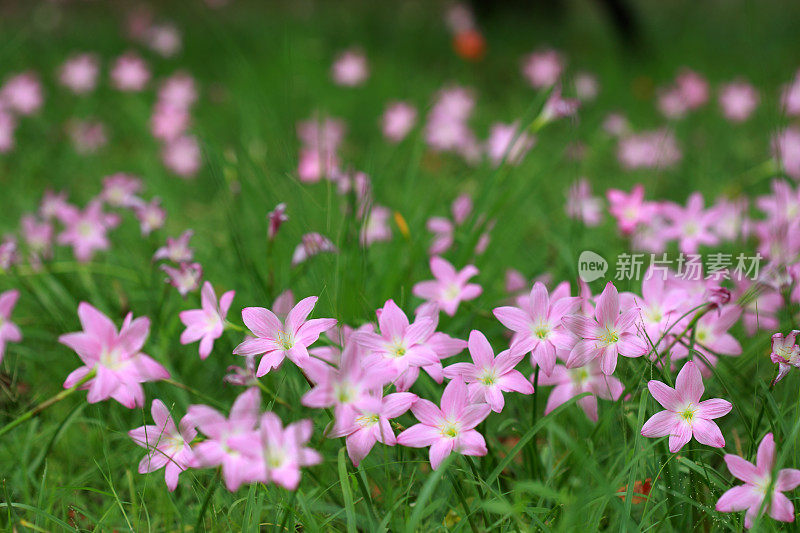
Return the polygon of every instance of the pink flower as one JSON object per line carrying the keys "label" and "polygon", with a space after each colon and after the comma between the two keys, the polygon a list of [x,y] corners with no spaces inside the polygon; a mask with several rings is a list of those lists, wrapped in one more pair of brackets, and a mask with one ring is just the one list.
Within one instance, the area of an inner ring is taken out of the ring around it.
{"label": "pink flower", "polygon": [[758,93],[754,87],[745,81],[740,80],[721,86],[719,94],[719,103],[725,118],[732,122],[742,122],[747,120],[758,105],[759,99]]}
{"label": "pink flower", "polygon": [[162,153],[162,160],[167,168],[180,177],[185,178],[192,178],[198,171],[201,165],[202,154],[198,141],[194,136],[188,135],[183,135],[169,141],[165,144]]}
{"label": "pink flower", "polygon": [[453,316],[461,302],[475,299],[483,292],[480,285],[468,283],[468,280],[479,273],[478,269],[472,265],[468,265],[458,272],[449,262],[440,257],[435,256],[430,259],[430,267],[435,280],[425,281],[415,284],[412,290],[414,295],[434,303],[448,315]]}
{"label": "pink flower", "polygon": [[77,209],[62,211],[61,221],[66,225],[65,229],[57,236],[57,242],[62,245],[71,245],[77,260],[81,262],[86,262],[90,260],[96,250],[106,250],[111,246],[107,236],[107,231],[119,224],[119,216],[107,214],[102,211],[102,203],[98,198],[90,203],[83,212]]}
{"label": "pink flower", "polygon": [[536,118],[542,125],[558,119],[572,116],[576,114],[580,104],[577,99],[565,98],[562,95],[560,84],[553,90],[545,103],[539,117]]}
{"label": "pink flower", "polygon": [[546,49],[532,53],[524,58],[522,73],[532,87],[538,89],[550,87],[558,81],[564,69],[564,60],[562,56],[558,51],[551,49]]}
{"label": "pink flower", "polygon": [[113,85],[119,90],[124,91],[142,91],[150,80],[150,72],[144,60],[132,51],[117,58],[110,73]]}
{"label": "pink flower", "polygon": [[199,263],[189,263],[181,262],[177,268],[166,265],[161,265],[161,269],[166,273],[168,277],[165,281],[175,287],[181,296],[185,298],[188,293],[196,291],[199,287],[203,272],[202,267]]}
{"label": "pink flower", "polygon": [[13,289],[0,293],[0,362],[2,362],[7,342],[20,342],[22,339],[22,335],[17,325],[10,321],[11,314],[19,298],[19,290]]}
{"label": "pink flower", "polygon": [[774,330],[779,327],[778,312],[784,305],[784,299],[778,290],[765,286],[759,283],[755,283],[749,279],[734,274],[735,289],[731,294],[731,298],[738,303],[742,310],[741,319],[747,334],[751,336],[759,330]]}
{"label": "pink flower", "polygon": [[655,379],[648,382],[648,388],[651,394],[665,410],[657,413],[645,422],[641,430],[642,437],[655,438],[669,435],[669,451],[675,453],[691,440],[692,436],[700,443],[713,447],[722,448],[726,443],[719,428],[713,420],[727,414],[732,408],[731,402],[720,399],[712,399],[700,401],[704,388],[701,373],[694,362],[690,361],[683,366],[677,377],[675,389]]}
{"label": "pink flower", "polygon": [[668,285],[666,275],[656,273],[655,269],[651,266],[646,272],[643,278],[641,296],[633,293],[624,293],[620,295],[622,306],[626,308],[639,308],[644,331],[653,343],[657,343],[663,334],[671,327],[675,327],[676,322],[682,313],[681,308],[687,298],[683,291],[671,289]]}
{"label": "pink flower", "polygon": [[0,100],[11,110],[20,115],[31,115],[40,109],[43,103],[42,85],[37,75],[31,72],[26,72],[7,79],[0,90]]}
{"label": "pink flower", "polygon": [[781,103],[787,115],[791,115],[796,116],[800,115],[800,71],[798,71],[793,81],[784,87],[781,96]]}
{"label": "pink flower", "polygon": [[149,48],[163,57],[169,58],[175,56],[180,50],[182,46],[180,31],[172,24],[166,23],[164,24],[154,24],[149,27],[145,38],[145,42]]}
{"label": "pink flower", "polygon": [[[745,527],[749,529],[753,526],[753,520],[760,514],[763,507],[773,519],[784,522],[793,522],[795,517],[793,504],[782,492],[794,490],[800,483],[800,469],[781,469],[773,480],[773,470],[775,466],[775,446],[773,434],[769,432],[762,440],[758,448],[756,466],[737,455],[726,454],[724,459],[729,470],[733,476],[746,483],[731,488],[722,495],[716,505],[716,510],[722,512],[735,512],[747,509],[745,517]],[[770,504],[764,505],[765,498]]]}
{"label": "pink flower", "polygon": [[375,396],[368,397],[356,407],[355,415],[349,425],[335,428],[330,432],[329,437],[334,438],[345,436],[345,440],[348,454],[356,468],[369,453],[377,441],[393,447],[397,441],[389,421],[405,413],[418,399],[418,395],[407,392],[398,392],[381,397],[380,393]]}
{"label": "pink flower", "polygon": [[292,258],[292,266],[296,266],[311,257],[323,252],[334,253],[338,252],[337,248],[330,239],[318,233],[307,233],[302,236],[300,244],[295,249]]}
{"label": "pink flower", "polygon": [[260,450],[260,437],[257,427],[259,421],[260,395],[258,388],[250,388],[238,396],[233,405],[227,419],[220,413],[214,409],[205,405],[190,405],[187,411],[187,417],[208,439],[195,445],[194,452],[198,465],[204,467],[222,466],[222,473],[228,490],[235,491],[241,484],[256,481],[262,473],[263,468],[240,450],[245,442],[250,444],[249,449]]}
{"label": "pink flower", "polygon": [[140,474],[150,473],[165,467],[165,478],[168,489],[173,492],[177,486],[179,474],[184,471],[195,463],[195,458],[191,443],[197,435],[195,426],[188,415],[184,416],[179,423],[179,429],[175,424],[165,404],[157,399],[152,401],[151,412],[155,425],[145,425],[129,431],[128,435],[138,445],[147,449],[147,453],[139,464],[138,470]]}
{"label": "pink flower", "polygon": [[416,121],[417,116],[417,112],[416,108],[409,104],[404,102],[394,102],[388,106],[383,115],[382,122],[383,135],[392,142],[396,143],[404,139],[413,127]]}
{"label": "pink flower", "polygon": [[27,215],[22,217],[21,222],[21,232],[31,252],[35,255],[49,257],[52,252],[52,243],[54,230],[53,224],[47,221],[38,221],[35,215]]}
{"label": "pink flower", "polygon": [[504,161],[511,165],[515,166],[520,164],[527,153],[531,149],[535,143],[535,138],[523,131],[518,133],[520,125],[516,122],[511,124],[496,123],[492,125],[486,149],[488,157],[494,166],[498,166]]}
{"label": "pink flower", "polygon": [[576,401],[582,409],[588,418],[594,422],[598,421],[598,410],[597,397],[608,400],[617,401],[625,388],[616,377],[603,374],[596,359],[585,366],[569,369],[562,365],[556,365],[550,375],[540,374],[538,384],[544,386],[555,385],[554,389],[550,392],[545,409],[545,414],[549,414],[556,408],[576,396],[587,392],[593,394]]}
{"label": "pink flower", "polygon": [[705,104],[709,98],[709,86],[708,81],[699,74],[689,69],[684,68],[675,81],[678,89],[683,97],[689,109],[695,109]]}
{"label": "pink flower", "polygon": [[435,471],[446,457],[453,452],[465,455],[482,456],[487,453],[485,439],[474,428],[488,416],[491,411],[490,406],[484,403],[476,404],[470,402],[467,386],[461,378],[457,377],[446,386],[441,399],[441,409],[426,399],[418,399],[411,408],[419,423],[405,430],[397,436],[397,443],[403,446],[419,448],[430,446],[430,460],[431,466]]}
{"label": "pink flower", "polygon": [[778,134],[773,140],[773,154],[779,161],[784,171],[791,177],[795,179],[800,179],[800,128],[794,127],[789,127]]}
{"label": "pink flower", "polygon": [[474,363],[456,363],[445,368],[444,373],[445,377],[452,379],[459,377],[467,382],[470,401],[474,403],[484,402],[488,404],[494,412],[502,412],[504,405],[504,399],[503,392],[518,392],[522,394],[534,394],[534,389],[530,382],[518,371],[513,368],[524,358],[525,351],[513,347],[498,354],[496,358],[490,344],[482,333],[476,330],[472,330],[469,337],[468,347]]}
{"label": "pink flower", "polygon": [[335,83],[339,85],[352,87],[363,84],[369,76],[369,71],[365,55],[359,50],[352,49],[342,52],[336,59],[331,70],[331,74]]}
{"label": "pink flower", "polygon": [[189,126],[191,118],[187,107],[180,106],[167,102],[158,102],[155,106],[150,121],[150,127],[152,135],[157,139],[167,142],[173,141],[183,135]]}
{"label": "pink flower", "polygon": [[269,223],[268,230],[268,240],[273,241],[282,224],[288,221],[289,217],[286,213],[286,203],[279,203],[273,210],[266,215]]}
{"label": "pink flower", "polygon": [[203,286],[201,293],[201,309],[195,309],[180,312],[179,317],[181,321],[186,327],[180,338],[181,344],[188,344],[200,340],[199,353],[201,359],[207,358],[213,347],[214,341],[220,337],[224,329],[225,319],[235,294],[232,290],[224,293],[220,298],[218,304],[215,292],[210,282],[206,281]]}
{"label": "pink flower", "polygon": [[196,102],[198,96],[196,86],[193,77],[185,72],[177,72],[165,80],[161,85],[158,92],[158,102],[159,102],[187,109]]}
{"label": "pink flower", "polygon": [[577,336],[581,338],[571,350],[566,363],[567,369],[583,366],[593,359],[600,359],[602,372],[610,376],[616,368],[618,355],[626,357],[639,357],[648,352],[648,345],[637,335],[636,324],[640,309],[634,308],[627,309],[620,313],[619,295],[614,284],[609,281],[598,299],[594,318],[576,314],[566,316],[561,320],[565,327]]}
{"label": "pink flower", "polygon": [[624,234],[629,234],[633,232],[639,224],[646,223],[654,213],[655,207],[653,203],[644,200],[645,189],[641,184],[637,184],[629,194],[617,189],[610,189],[606,192],[609,203],[609,210],[612,216],[616,219],[619,230]]}
{"label": "pink flower", "polygon": [[284,325],[272,311],[259,307],[248,307],[243,309],[242,317],[245,324],[256,337],[246,339],[234,349],[234,354],[246,356],[263,354],[256,375],[260,378],[274,368],[278,368],[286,357],[300,367],[310,358],[307,348],[317,340],[320,334],[336,325],[336,320],[328,318],[306,320],[318,300],[315,295],[302,300],[289,312]]}
{"label": "pink flower", "polygon": [[380,397],[382,387],[393,380],[397,374],[393,365],[385,361],[368,361],[366,351],[358,344],[352,341],[346,341],[338,363],[335,367],[325,364],[307,366],[306,374],[314,384],[313,388],[302,396],[301,403],[306,406],[319,409],[333,407],[335,416],[333,431],[345,436],[347,428],[352,428],[360,408],[372,405],[369,400]]}
{"label": "pink flower", "polygon": [[678,163],[682,157],[677,141],[673,133],[666,130],[655,130],[622,137],[618,145],[617,158],[623,167],[630,170],[644,168],[668,168]]}
{"label": "pink flower", "polygon": [[394,370],[394,378],[400,377],[411,367],[418,367],[439,363],[439,358],[430,346],[424,343],[433,333],[435,326],[433,320],[425,316],[419,316],[412,325],[405,314],[392,300],[388,300],[382,309],[377,311],[380,334],[366,331],[360,331],[353,334],[353,340],[357,343],[370,351],[370,356],[365,359],[365,364],[385,362],[391,365]]}
{"label": "pink flower", "polygon": [[96,86],[99,69],[99,62],[96,56],[92,54],[79,54],[71,57],[61,65],[59,72],[59,82],[70,89],[76,94],[85,94],[94,90]]}
{"label": "pink flower", "polygon": [[362,245],[367,247],[376,242],[383,242],[390,241],[392,237],[392,233],[388,222],[391,216],[391,210],[385,206],[375,205],[370,210],[361,230],[360,240]]}
{"label": "pink flower", "polygon": [[149,202],[144,202],[134,208],[136,217],[139,221],[142,235],[147,236],[155,230],[163,227],[166,220],[166,212],[161,205],[160,198],[154,198]]}
{"label": "pink flower", "polygon": [[105,126],[103,122],[94,120],[70,120],[67,124],[67,132],[77,153],[82,154],[93,154],[108,143],[108,138]]}
{"label": "pink flower", "polygon": [[[695,327],[695,343],[694,350],[699,353],[713,365],[716,364],[717,358],[716,354],[735,356],[742,354],[742,348],[739,342],[727,331],[739,318],[741,314],[741,308],[735,305],[729,305],[720,309],[718,313],[714,312],[707,313],[699,319]],[[681,341],[673,346],[673,359],[679,359],[687,357],[689,350]],[[694,355],[694,360],[701,365],[701,371],[709,372],[705,363],[700,357]]]}
{"label": "pink flower", "polygon": [[599,81],[595,75],[587,72],[580,72],[575,74],[574,82],[575,92],[579,100],[584,101],[591,101],[597,98],[600,88]]}
{"label": "pink flower", "polygon": [[700,245],[714,246],[719,242],[719,238],[711,230],[717,218],[716,212],[712,209],[704,210],[704,201],[701,193],[695,192],[690,195],[686,207],[671,203],[662,206],[661,211],[670,224],[665,233],[666,238],[679,240],[679,249],[686,254],[696,254]]}
{"label": "pink flower", "polygon": [[15,145],[14,133],[17,123],[16,119],[10,112],[6,110],[0,104],[0,153],[6,153],[11,151]]}
{"label": "pink flower", "polygon": [[[260,427],[261,459],[264,470],[263,476],[258,478],[265,482],[272,482],[288,490],[295,490],[299,484],[301,477],[300,468],[320,464],[324,460],[318,452],[304,445],[310,440],[313,429],[311,420],[303,420],[290,424],[284,428],[280,418],[272,412],[267,412],[261,416]],[[248,453],[253,453],[247,438],[236,437],[235,441],[240,441],[245,445],[239,448]]]}
{"label": "pink flower", "polygon": [[46,220],[57,218],[64,221],[66,214],[76,209],[67,202],[67,193],[62,191],[57,193],[47,190],[44,194],[40,205],[39,212],[42,218]]}
{"label": "pink flower", "polygon": [[247,356],[243,367],[232,365],[228,366],[227,369],[228,374],[223,377],[223,381],[237,386],[252,387],[258,386],[258,379],[255,374],[256,371],[255,356]]}
{"label": "pink flower", "polygon": [[679,88],[671,88],[661,92],[658,96],[658,107],[660,112],[668,119],[677,119],[682,118],[687,114],[689,107],[682,93]]}
{"label": "pink flower", "polygon": [[144,404],[144,393],[141,383],[166,379],[171,376],[163,366],[147,355],[140,351],[149,333],[150,322],[147,317],[141,317],[134,320],[131,312],[127,315],[119,332],[109,318],[88,303],[82,301],[78,307],[78,315],[84,331],[61,335],[58,340],[75,351],[85,365],[69,374],[64,383],[64,388],[71,388],[94,369],[97,375],[81,386],[83,390],[89,390],[86,401],[93,403],[112,398],[131,409]]}
{"label": "pink flower", "polygon": [[567,197],[566,212],[569,217],[581,221],[586,225],[591,227],[599,225],[602,218],[602,210],[603,202],[601,198],[592,195],[591,186],[586,178],[581,178],[571,185]]}
{"label": "pink flower", "polygon": [[103,178],[103,190],[100,197],[111,206],[120,207],[133,207],[143,202],[137,195],[141,190],[143,185],[141,179],[135,176],[123,173],[117,173]]}
{"label": "pink flower", "polygon": [[501,307],[494,309],[493,313],[501,323],[513,331],[511,346],[524,354],[530,351],[532,363],[538,364],[547,376],[551,374],[556,362],[556,349],[570,349],[574,345],[575,339],[561,323],[562,317],[576,312],[580,305],[580,299],[576,297],[549,298],[548,291],[543,283],[536,281],[528,297],[517,300],[521,307]]}
{"label": "pink flower", "polygon": [[154,252],[153,261],[166,259],[176,263],[187,262],[193,260],[193,250],[189,247],[189,243],[194,231],[190,229],[185,231],[177,238],[167,237],[165,246],[161,247]]}
{"label": "pink flower", "polygon": [[[796,345],[796,340],[799,330],[793,330],[785,337],[779,332],[772,335],[770,360],[774,363],[778,365],[778,373],[773,382],[773,385],[779,381],[790,371],[791,367],[800,368],[800,347]],[[0,303],[2,300],[2,296],[0,296]]]}

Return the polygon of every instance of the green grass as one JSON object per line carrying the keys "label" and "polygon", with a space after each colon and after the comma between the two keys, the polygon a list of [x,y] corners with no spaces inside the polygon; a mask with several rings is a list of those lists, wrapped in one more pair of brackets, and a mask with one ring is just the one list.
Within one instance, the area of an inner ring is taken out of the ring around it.
{"label": "green grass", "polygon": [[[618,373],[631,397],[615,402],[600,400],[600,421],[593,425],[573,402],[543,417],[548,387],[539,387],[534,397],[507,395],[506,409],[481,425],[490,453],[482,458],[455,456],[431,473],[426,451],[377,445],[357,470],[344,455],[343,440],[321,437],[330,416],[298,405],[308,386],[298,370],[289,364],[261,379],[282,400],[272,406],[285,422],[312,417],[315,430],[311,444],[326,457],[323,464],[305,470],[297,492],[256,484],[229,494],[214,470],[187,470],[174,494],[167,491],[162,472],[141,476],[135,471],[143,451],[127,437],[127,431],[150,421],[149,402],[159,397],[180,417],[190,403],[214,403],[226,410],[241,389],[220,385],[226,366],[242,362],[230,353],[241,335],[227,330],[208,360],[200,362],[196,345],[180,346],[178,311],[198,306],[196,294],[183,301],[174,290],[163,290],[163,276],[149,259],[165,237],[193,227],[196,256],[217,291],[236,289],[231,319],[246,305],[270,306],[280,290],[321,297],[315,314],[355,325],[369,320],[388,297],[410,313],[418,302],[409,291],[415,282],[428,278],[426,218],[445,214],[458,192],[471,193],[482,211],[497,219],[488,253],[472,258],[469,243],[478,235],[461,232],[448,258],[459,267],[473,260],[485,293],[440,323],[440,330],[460,338],[479,328],[497,350],[505,346],[504,329],[489,312],[504,299],[503,273],[512,267],[531,277],[550,271],[556,280],[575,280],[578,253],[591,248],[610,258],[628,248],[609,219],[593,230],[567,219],[563,211],[565,190],[576,177],[587,176],[596,192],[645,183],[649,197],[684,202],[691,190],[702,190],[708,202],[721,195],[766,193],[770,176],[758,171],[769,158],[770,135],[787,122],[778,109],[778,88],[796,72],[799,6],[792,2],[637,2],[645,40],[638,51],[621,47],[594,1],[568,2],[560,19],[500,10],[482,21],[489,53],[481,64],[464,63],[452,53],[438,2],[235,2],[229,8],[212,12],[200,2],[177,2],[157,7],[159,17],[176,22],[184,33],[184,50],[170,61],[140,49],[159,78],[183,68],[196,77],[202,90],[192,127],[203,143],[204,165],[196,180],[182,181],[165,171],[147,125],[155,91],[122,95],[105,83],[86,99],[72,96],[55,84],[55,68],[73,51],[96,51],[107,64],[132,45],[121,34],[123,8],[99,3],[0,6],[0,75],[34,68],[45,80],[46,104],[39,116],[21,120],[15,152],[0,156],[0,231],[15,231],[19,216],[35,209],[45,188],[65,189],[80,206],[100,190],[101,177],[121,170],[144,177],[147,197],[159,196],[168,212],[167,228],[144,240],[129,214],[112,234],[113,247],[85,267],[75,264],[68,249],[58,249],[51,269],[0,274],[0,291],[18,287],[23,294],[13,317],[23,330],[24,343],[9,345],[0,370],[0,423],[5,423],[57,392],[79,358],[55,339],[78,328],[76,304],[87,300],[119,322],[127,310],[154,320],[145,351],[167,367],[175,379],[203,395],[162,382],[146,384],[146,409],[129,410],[112,401],[89,405],[80,391],[0,439],[0,530],[183,531],[195,530],[480,531],[740,531],[744,515],[715,513],[714,502],[734,482],[722,461],[723,452],[691,442],[679,455],[669,454],[665,440],[642,439],[638,428],[658,408],[645,386],[659,372],[643,360],[621,360]],[[548,125],[522,166],[495,171],[486,163],[468,167],[459,158],[426,149],[419,127],[397,147],[381,138],[378,122],[387,100],[408,99],[424,114],[439,87],[456,83],[475,89],[478,101],[472,127],[484,139],[491,123],[529,117],[538,96],[519,75],[520,56],[542,45],[556,46],[569,56],[569,71],[590,70],[603,86],[599,98],[580,111],[580,119]],[[615,143],[601,133],[600,124],[610,110],[624,111],[637,131],[664,125],[653,104],[654,86],[668,83],[683,64],[704,73],[715,84],[743,75],[762,91],[762,103],[752,120],[734,128],[722,119],[715,102],[673,126],[685,157],[670,170],[623,172],[615,160]],[[731,400],[737,408],[720,421],[729,452],[747,455],[751,441],[773,430],[783,466],[800,467],[798,377],[794,372],[765,396],[771,373],[766,332],[750,339],[735,327],[745,352],[738,358],[722,358],[706,394]],[[360,249],[352,218],[342,215],[349,202],[326,183],[303,185],[294,178],[297,154],[296,122],[318,111],[346,119],[348,129],[341,157],[347,165],[371,175],[376,202],[388,206],[409,222],[408,239],[393,225],[394,241]],[[344,89],[331,84],[328,67],[339,49],[359,44],[370,58],[371,78],[362,88]],[[64,136],[63,123],[75,117],[99,117],[108,125],[111,143],[95,156],[77,156]],[[320,255],[296,270],[288,264],[302,233],[318,231],[332,238],[342,253]],[[265,214],[281,201],[288,203],[290,221],[282,229],[268,261]],[[437,401],[441,388],[423,374],[413,391]],[[633,503],[633,482],[653,478],[651,498]],[[586,156],[578,161],[566,155],[576,142],[586,146]],[[796,321],[782,314],[781,331],[791,330]],[[767,532],[781,527],[767,518],[758,525]],[[753,426],[764,401],[767,405],[760,427]],[[407,428],[415,419],[408,413],[398,420]],[[527,358],[519,368],[530,374]]]}

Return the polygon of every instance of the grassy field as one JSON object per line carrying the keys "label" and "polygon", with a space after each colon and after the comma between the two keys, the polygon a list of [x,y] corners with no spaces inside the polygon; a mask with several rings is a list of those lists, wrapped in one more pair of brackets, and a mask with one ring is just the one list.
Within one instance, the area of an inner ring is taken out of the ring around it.
{"label": "grassy field", "polygon": [[[432,471],[426,450],[378,444],[357,468],[346,455],[344,439],[324,436],[333,412],[300,405],[310,385],[298,367],[288,362],[261,378],[262,409],[273,410],[287,423],[309,417],[315,427],[309,444],[324,460],[303,470],[297,490],[256,482],[228,492],[215,468],[187,469],[173,493],[166,488],[162,471],[141,475],[136,466],[144,453],[127,431],[151,422],[150,401],[161,398],[177,421],[192,404],[207,404],[225,413],[243,389],[221,381],[229,366],[244,363],[233,352],[243,333],[228,327],[203,361],[195,344],[181,345],[180,311],[199,307],[199,290],[182,299],[152,257],[165,240],[192,228],[194,257],[217,292],[237,291],[227,320],[239,327],[244,306],[269,307],[286,288],[298,298],[320,296],[313,315],[356,326],[375,320],[375,311],[391,298],[410,316],[422,300],[411,293],[415,283],[430,279],[428,218],[450,216],[450,203],[461,193],[473,198],[474,211],[454,233],[455,245],[443,255],[457,268],[475,264],[483,294],[439,319],[438,330],[465,341],[471,330],[481,330],[497,352],[510,346],[507,330],[491,312],[509,300],[504,277],[513,268],[529,280],[546,273],[578,290],[578,255],[590,249],[610,260],[633,249],[607,212],[597,228],[569,218],[564,209],[570,184],[585,176],[597,195],[643,183],[648,199],[684,203],[692,192],[700,190],[709,206],[719,196],[755,198],[770,192],[770,179],[783,175],[771,156],[771,138],[793,121],[780,107],[780,90],[797,72],[800,4],[793,2],[633,2],[643,37],[637,46],[623,45],[596,2],[565,2],[562,14],[498,7],[476,19],[488,46],[481,62],[466,61],[454,53],[444,19],[447,4],[436,2],[265,2],[236,0],[221,9],[189,1],[151,4],[154,20],[173,23],[181,32],[182,49],[166,59],[125,34],[125,19],[134,4],[90,2],[10,2],[0,5],[0,81],[20,72],[35,71],[43,84],[44,104],[36,114],[19,118],[13,150],[0,154],[0,232],[17,233],[22,215],[36,211],[46,190],[67,191],[70,202],[82,207],[102,191],[104,177],[121,171],[142,177],[144,199],[159,198],[167,214],[165,226],[144,237],[131,210],[119,209],[120,225],[109,232],[110,248],[81,264],[68,247],[58,246],[40,269],[24,260],[0,273],[0,291],[21,291],[12,319],[22,330],[23,342],[8,344],[0,366],[0,424],[6,424],[63,390],[64,378],[82,363],[72,350],[57,341],[60,335],[80,330],[76,308],[87,301],[120,325],[127,311],[152,321],[144,351],[169,370],[171,380],[145,383],[145,405],[131,410],[112,400],[89,404],[80,390],[0,437],[0,529],[22,531],[319,531],[487,531],[741,531],[744,514],[716,512],[716,500],[735,483],[722,458],[726,452],[750,459],[766,431],[775,434],[780,467],[800,466],[800,411],[797,370],[771,388],[770,335],[795,329],[794,302],[778,310],[778,327],[749,336],[739,323],[731,331],[743,348],[740,357],[722,359],[706,382],[706,397],[730,400],[734,411],[718,421],[727,442],[724,450],[692,441],[678,453],[670,453],[665,439],[643,438],[639,429],[659,408],[646,383],[667,374],[646,358],[621,358],[615,374],[626,388],[619,400],[601,400],[596,424],[572,401],[544,416],[550,387],[538,384],[533,395],[506,393],[505,409],[479,424],[489,452],[481,458],[455,454]],[[496,122],[532,125],[549,93],[531,88],[520,72],[524,55],[543,47],[557,48],[567,60],[563,91],[571,98],[575,73],[590,72],[600,81],[597,99],[582,103],[576,116],[554,121],[536,130],[536,143],[519,165],[468,162],[460,155],[432,150],[425,140],[425,121],[440,89],[457,85],[472,89],[476,102],[469,126],[482,143]],[[356,192],[341,194],[331,179],[311,184],[298,180],[298,122],[316,116],[340,117],[347,128],[338,152],[343,169],[368,174],[375,204],[389,207],[391,240],[361,247]],[[181,70],[194,77],[200,98],[192,107],[189,130],[199,141],[202,165],[191,179],[179,178],[162,163],[163,143],[152,137],[150,124],[159,81]],[[618,140],[602,128],[609,112],[623,112],[635,132],[665,128],[675,135],[683,157],[672,167],[628,170],[617,161]],[[703,74],[712,86],[711,102],[680,120],[666,120],[656,106],[659,88],[670,84],[684,66]],[[744,124],[726,122],[716,101],[716,87],[741,76],[760,91],[759,107]],[[59,65],[79,51],[95,53],[102,64],[97,89],[77,97],[57,82]],[[133,49],[147,61],[154,80],[141,92],[122,92],[111,87],[108,73],[117,56]],[[333,84],[330,67],[339,51],[358,46],[369,60],[369,79],[357,88]],[[381,133],[381,117],[388,102],[404,100],[418,108],[418,121],[405,140],[390,144]],[[108,143],[93,154],[77,154],[66,128],[71,119],[97,119],[105,124]],[[296,246],[311,231],[330,238],[338,250],[291,265]],[[423,372],[411,391],[438,404],[443,388]],[[272,242],[267,237],[267,214],[284,201],[289,218]],[[701,249],[750,254],[757,245],[752,237]],[[758,530],[792,530],[795,526],[763,517]],[[481,233],[491,228],[487,252],[473,252]],[[641,291],[641,281],[617,281],[618,291]],[[517,367],[526,377],[536,375],[527,355]],[[404,429],[417,423],[410,411],[394,421]],[[599,295],[606,281],[598,279],[590,288]],[[449,361],[469,361],[466,350]],[[646,483],[649,496],[633,496]]]}

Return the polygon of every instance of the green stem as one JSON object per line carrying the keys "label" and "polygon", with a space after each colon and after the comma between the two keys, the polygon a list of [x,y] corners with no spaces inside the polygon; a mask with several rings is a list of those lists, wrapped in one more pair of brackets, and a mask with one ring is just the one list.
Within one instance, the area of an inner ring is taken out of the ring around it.
{"label": "green stem", "polygon": [[0,436],[4,435],[16,427],[29,420],[51,406],[61,401],[79,389],[83,385],[95,377],[96,371],[94,368],[73,386],[60,392],[48,399],[38,405],[4,426],[0,430]]}

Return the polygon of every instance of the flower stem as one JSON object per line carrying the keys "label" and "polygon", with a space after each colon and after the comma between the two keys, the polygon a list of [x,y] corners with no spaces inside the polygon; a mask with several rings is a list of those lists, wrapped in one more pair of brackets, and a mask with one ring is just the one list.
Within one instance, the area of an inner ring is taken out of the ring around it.
{"label": "flower stem", "polygon": [[1,428],[0,429],[0,437],[37,415],[49,407],[61,401],[73,393],[95,376],[96,370],[93,369],[70,388],[63,390],[15,419]]}

